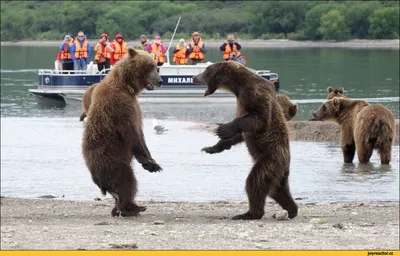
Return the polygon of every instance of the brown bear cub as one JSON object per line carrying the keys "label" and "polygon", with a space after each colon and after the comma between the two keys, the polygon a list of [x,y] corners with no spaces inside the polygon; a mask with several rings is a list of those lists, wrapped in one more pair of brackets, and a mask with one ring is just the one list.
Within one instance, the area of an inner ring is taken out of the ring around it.
{"label": "brown bear cub", "polygon": [[339,124],[341,133],[341,146],[343,153],[345,163],[352,163],[356,149],[358,157],[360,163],[368,163],[374,149],[377,149],[381,160],[381,164],[388,164],[391,160],[391,151],[395,136],[395,119],[393,113],[388,109],[380,104],[370,105],[365,101],[361,100],[352,100],[345,98],[334,97],[334,98],[325,102],[318,110],[313,113],[316,118],[320,120],[330,120]]}
{"label": "brown bear cub", "polygon": [[[335,89],[331,87],[328,87],[327,90],[328,94],[327,96],[327,100],[329,100],[335,97],[342,98],[347,98],[344,94],[344,88],[342,87],[338,89]],[[311,119],[308,120],[311,121],[323,121],[321,120],[320,120],[315,117]]]}
{"label": "brown bear cub", "polygon": [[149,172],[157,172],[163,170],[152,157],[147,147],[142,129],[142,112],[136,96],[145,89],[153,90],[155,86],[161,86],[162,81],[158,73],[156,64],[149,53],[128,48],[128,54],[116,64],[106,78],[98,84],[92,94],[90,107],[87,115],[88,119],[84,127],[82,147],[85,162],[91,174],[92,179],[104,195],[108,192],[115,198],[115,206],[111,212],[112,216],[137,216],[139,212],[145,211],[147,207],[139,206],[133,202],[137,191],[137,182],[131,164],[133,157]]}
{"label": "brown bear cub", "polygon": [[82,98],[82,112],[81,112],[79,121],[83,121],[84,120],[89,109],[89,107],[91,103],[91,98],[93,91],[98,84],[99,83],[94,83],[96,84],[92,84],[85,92]]}
{"label": "brown bear cub", "polygon": [[234,216],[233,220],[242,220],[259,219],[263,217],[266,197],[271,196],[283,209],[287,210],[290,218],[297,216],[298,208],[290,193],[288,180],[289,176],[290,157],[289,140],[289,131],[285,118],[277,101],[274,87],[271,82],[252,72],[237,62],[220,62],[208,66],[205,71],[194,77],[192,81],[208,86],[204,96],[213,94],[218,89],[228,90],[237,97],[237,117],[231,122],[224,124],[220,124],[215,133],[220,139],[216,145],[204,148],[201,150],[211,154],[221,152],[230,148],[234,145],[245,141],[254,163],[246,182],[246,190],[249,201],[249,209],[246,213]]}
{"label": "brown bear cub", "polygon": [[278,93],[277,98],[278,104],[281,106],[282,110],[287,121],[291,120],[296,114],[298,110],[298,105],[291,102],[289,97],[287,95],[279,94]]}
{"label": "brown bear cub", "polygon": [[327,88],[328,94],[327,99],[329,100],[335,97],[343,98],[347,98],[344,94],[344,88],[342,87],[338,89],[335,89],[331,87],[329,87]]}

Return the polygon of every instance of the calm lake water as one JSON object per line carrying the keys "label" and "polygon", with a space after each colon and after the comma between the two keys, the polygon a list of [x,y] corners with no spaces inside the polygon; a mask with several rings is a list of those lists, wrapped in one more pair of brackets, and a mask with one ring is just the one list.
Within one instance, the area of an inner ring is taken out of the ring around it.
{"label": "calm lake water", "polygon": [[[57,52],[57,47],[37,47],[1,46],[1,194],[5,196],[34,197],[50,194],[71,199],[92,199],[101,195],[97,187],[93,184],[81,154],[81,141],[83,124],[79,121],[80,105],[69,105],[65,107],[50,107],[37,105],[33,96],[28,94],[28,89],[37,87],[37,68],[52,68]],[[150,174],[135,162],[134,167],[139,183],[138,200],[185,201],[216,201],[220,200],[247,201],[244,186],[245,180],[251,166],[251,162],[245,147],[241,145],[217,155],[209,155],[200,152],[201,147],[215,144],[216,138],[211,133],[188,130],[195,122],[212,123],[232,120],[236,107],[231,103],[187,102],[183,103],[172,100],[163,103],[146,102],[142,104],[145,120],[145,134],[148,145],[154,157],[164,169],[162,173]],[[300,110],[294,120],[307,120],[325,98],[327,84],[337,87],[344,87],[348,97],[363,98],[372,103],[379,103],[389,107],[399,117],[399,51],[391,50],[315,49],[244,49],[249,66],[256,69],[269,69],[280,74],[281,91],[299,104]],[[390,166],[380,166],[378,157],[375,152],[369,165],[359,165],[356,157],[353,165],[343,164],[341,152],[337,143],[291,142],[291,174],[290,183],[294,197],[306,198],[302,202],[367,201],[399,201],[399,146],[393,147],[393,160]],[[156,118],[170,129],[166,134],[158,135],[152,132],[152,118]],[[210,49],[206,59],[214,62],[220,60],[222,54],[216,49]]]}

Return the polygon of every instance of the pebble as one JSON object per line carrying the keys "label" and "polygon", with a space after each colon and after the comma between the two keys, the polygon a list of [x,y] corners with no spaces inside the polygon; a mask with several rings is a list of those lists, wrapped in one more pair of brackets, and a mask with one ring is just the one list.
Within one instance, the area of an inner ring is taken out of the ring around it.
{"label": "pebble", "polygon": [[276,213],[273,215],[275,219],[276,218],[278,220],[289,220],[288,213],[286,210],[281,210],[283,211],[280,211]]}
{"label": "pebble", "polygon": [[158,220],[157,220],[152,223],[155,225],[165,225],[164,221]]}
{"label": "pebble", "polygon": [[359,214],[356,212],[351,212],[351,215],[355,215],[354,216]]}
{"label": "pebble", "polygon": [[310,220],[310,223],[313,224],[324,224],[328,222],[326,219],[314,218]]}
{"label": "pebble", "polygon": [[343,229],[344,227],[341,223],[337,223],[337,224],[332,225],[332,227],[340,229]]}

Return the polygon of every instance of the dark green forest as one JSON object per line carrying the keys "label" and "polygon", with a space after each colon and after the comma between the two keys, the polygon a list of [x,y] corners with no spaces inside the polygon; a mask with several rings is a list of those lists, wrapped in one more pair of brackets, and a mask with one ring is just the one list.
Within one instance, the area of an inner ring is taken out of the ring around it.
{"label": "dark green forest", "polygon": [[177,37],[188,38],[193,31],[199,31],[204,39],[218,39],[225,38],[228,33],[234,33],[239,39],[280,39],[303,40],[338,40],[361,39],[399,39],[399,1],[283,1],[279,2],[265,1],[111,1],[1,1],[1,41],[36,40],[61,40],[65,34],[76,35],[80,29],[91,39],[97,38],[103,32],[107,33],[112,37],[117,33],[122,33],[126,40],[135,40],[142,34],[153,36],[158,33],[165,39],[171,37],[179,16],[181,16],[181,21],[177,31]]}

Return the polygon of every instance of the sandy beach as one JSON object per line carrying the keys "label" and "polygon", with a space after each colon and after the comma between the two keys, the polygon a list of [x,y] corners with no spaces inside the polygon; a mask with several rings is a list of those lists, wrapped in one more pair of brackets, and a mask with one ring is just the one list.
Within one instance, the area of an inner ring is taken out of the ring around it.
{"label": "sandy beach", "polygon": [[[336,123],[325,121],[324,122],[318,121],[289,121],[288,123],[290,130],[290,139],[297,141],[325,141],[340,142],[340,131],[339,127]],[[199,124],[190,128],[191,129],[213,132],[217,127],[216,125]],[[394,145],[399,145],[400,130],[399,129],[399,119],[396,119],[396,135]]]}
{"label": "sandy beach", "polygon": [[50,199],[33,199],[1,198],[1,250],[47,249],[91,250],[134,249],[140,250],[155,249],[165,250],[204,249],[224,249],[228,250],[243,249],[247,250],[332,249],[399,250],[399,202],[384,202],[373,204],[360,202],[349,204],[334,203],[321,205],[317,204],[303,204],[299,201],[299,215],[291,220],[276,220],[271,216],[282,211],[276,203],[267,203],[265,216],[261,220],[249,221],[232,221],[230,217],[247,210],[247,203],[216,202],[212,203],[162,202],[138,202],[139,205],[146,205],[148,210],[138,217],[120,218],[110,216],[113,200],[94,201],[69,201]]}
{"label": "sandy beach", "polygon": [[[243,48],[343,48],[366,49],[399,49],[399,39],[391,40],[352,40],[340,42],[330,41],[296,41],[285,39],[279,39],[263,40],[259,39],[251,40],[241,40],[240,38],[236,40],[241,44]],[[61,44],[61,40],[57,41],[18,41],[12,42],[2,41],[0,46],[58,46]],[[224,40],[205,39],[205,43],[207,47],[218,47],[222,44]],[[127,42],[129,46],[135,46],[139,44],[139,40],[128,40]],[[89,39],[89,43],[93,45],[97,43],[98,39]],[[172,47],[178,43],[179,39],[173,39]],[[163,39],[163,40],[167,47],[170,39]]]}

